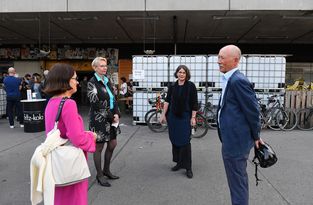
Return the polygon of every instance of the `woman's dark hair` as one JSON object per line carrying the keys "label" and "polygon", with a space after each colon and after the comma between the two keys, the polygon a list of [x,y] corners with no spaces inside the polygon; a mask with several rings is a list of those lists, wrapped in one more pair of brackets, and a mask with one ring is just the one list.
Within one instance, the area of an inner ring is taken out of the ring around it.
{"label": "woman's dark hair", "polygon": [[119,78],[124,82],[126,82],[126,78],[124,77]]}
{"label": "woman's dark hair", "polygon": [[189,68],[187,66],[183,65],[179,65],[176,70],[174,74],[174,77],[177,78],[178,78],[177,74],[179,71],[179,70],[183,69],[186,73],[186,81],[190,80],[191,77]]}
{"label": "woman's dark hair", "polygon": [[47,76],[47,78],[45,82],[45,89],[42,91],[45,93],[52,96],[61,94],[67,91],[72,89],[69,83],[75,72],[75,71],[72,66],[68,64],[58,63],[57,62],[50,70]]}

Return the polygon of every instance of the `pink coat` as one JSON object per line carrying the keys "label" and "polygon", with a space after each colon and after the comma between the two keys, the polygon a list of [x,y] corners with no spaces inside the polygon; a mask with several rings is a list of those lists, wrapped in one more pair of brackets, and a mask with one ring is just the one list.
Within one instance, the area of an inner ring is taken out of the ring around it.
{"label": "pink coat", "polygon": [[[71,99],[67,99],[64,104],[58,126],[62,137],[69,139],[73,145],[80,148],[84,151],[86,157],[87,159],[87,152],[95,152],[95,145],[94,138],[92,132],[84,131],[84,127],[82,118],[78,113],[77,105],[75,101]],[[88,180],[75,184],[63,187],[55,187],[55,200],[54,205],[84,205],[88,204]],[[48,103],[45,112],[45,123],[46,133],[53,129],[58,107],[62,98],[58,97],[59,98],[51,98]]]}

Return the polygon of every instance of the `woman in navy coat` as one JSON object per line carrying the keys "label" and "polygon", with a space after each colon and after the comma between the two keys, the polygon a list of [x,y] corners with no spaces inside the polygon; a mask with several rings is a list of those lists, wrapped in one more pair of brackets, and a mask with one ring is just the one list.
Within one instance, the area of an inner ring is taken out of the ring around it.
{"label": "woman in navy coat", "polygon": [[173,160],[177,164],[170,170],[177,171],[182,168],[186,169],[186,174],[188,178],[192,178],[193,174],[191,164],[191,146],[190,141],[191,133],[191,129],[196,123],[196,115],[198,102],[197,97],[197,91],[194,83],[189,80],[191,76],[188,67],[184,65],[179,65],[174,75],[178,80],[169,87],[167,95],[164,106],[164,109],[160,121],[163,122],[167,120],[168,124],[169,132],[169,136],[172,146],[172,150]]}

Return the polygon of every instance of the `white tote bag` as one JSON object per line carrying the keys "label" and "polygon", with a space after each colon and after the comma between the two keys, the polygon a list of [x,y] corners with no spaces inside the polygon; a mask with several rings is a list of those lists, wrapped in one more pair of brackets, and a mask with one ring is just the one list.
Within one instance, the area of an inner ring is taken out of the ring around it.
{"label": "white tote bag", "polygon": [[55,124],[54,129],[49,132],[47,138],[53,137],[56,138],[60,138],[65,141],[63,145],[57,147],[51,151],[51,158],[52,174],[54,178],[55,184],[57,186],[65,186],[77,183],[86,179],[91,176],[86,158],[82,150],[74,146],[66,139],[60,137],[60,132],[57,126],[62,108],[64,103],[66,99],[64,97],[60,104],[57,115]]}

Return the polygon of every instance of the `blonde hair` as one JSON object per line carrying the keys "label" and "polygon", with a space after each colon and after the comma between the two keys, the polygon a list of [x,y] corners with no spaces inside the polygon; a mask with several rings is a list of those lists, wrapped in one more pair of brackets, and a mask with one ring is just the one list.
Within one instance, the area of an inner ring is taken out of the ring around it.
{"label": "blonde hair", "polygon": [[105,61],[107,64],[107,59],[103,57],[97,57],[92,61],[91,65],[93,68],[97,66],[97,64],[98,66],[100,61]]}

